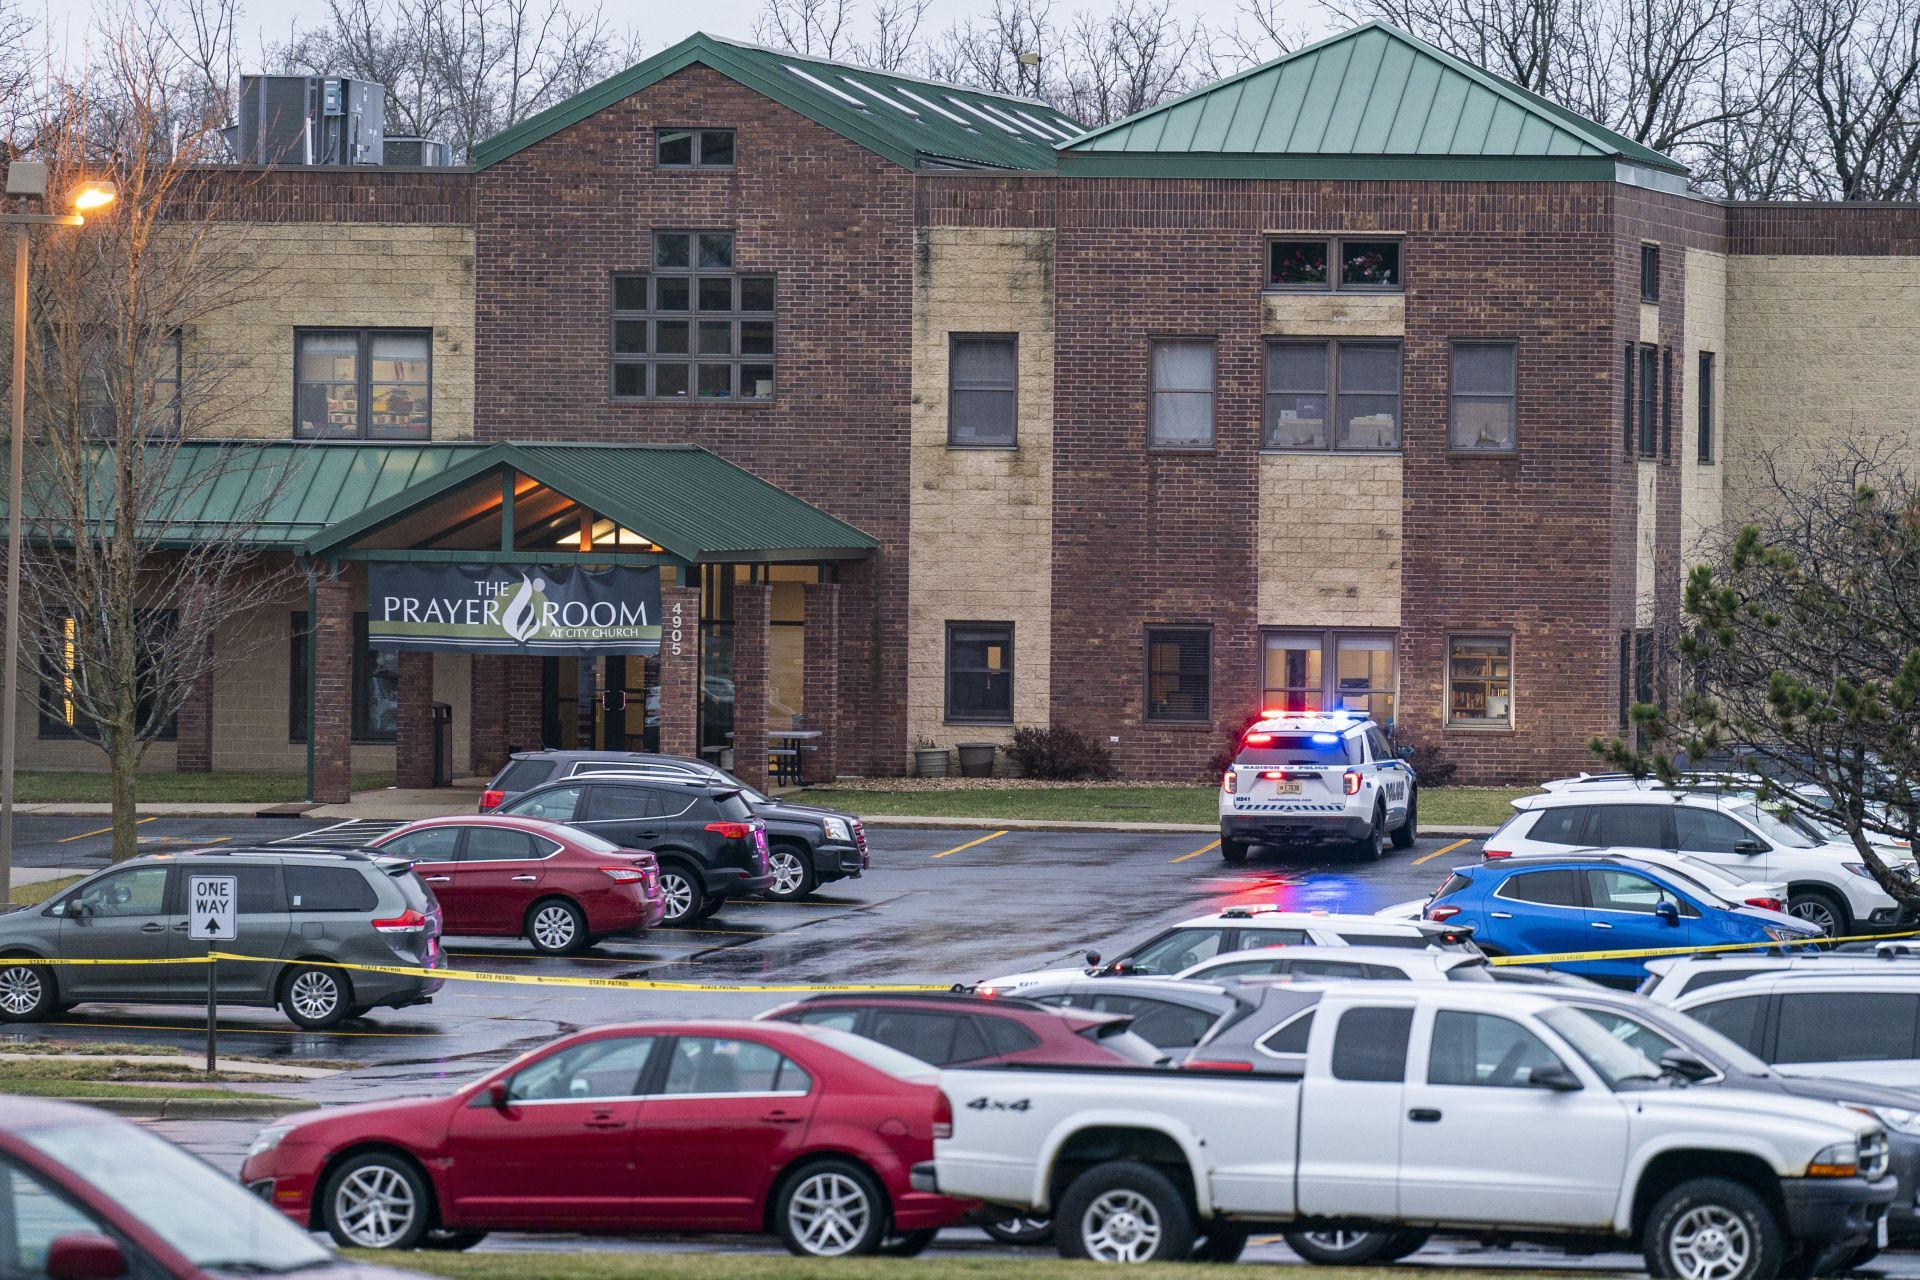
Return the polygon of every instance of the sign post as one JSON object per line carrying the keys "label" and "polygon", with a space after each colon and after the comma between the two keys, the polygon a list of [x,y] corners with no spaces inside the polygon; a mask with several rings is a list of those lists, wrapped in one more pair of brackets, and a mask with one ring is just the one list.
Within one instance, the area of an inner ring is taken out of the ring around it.
{"label": "sign post", "polygon": [[[210,957],[216,943],[236,941],[237,937],[237,877],[230,875],[212,875],[192,874],[189,878],[189,940],[207,941]],[[207,964],[207,1010],[206,1069],[211,1074],[216,1068],[217,1042],[216,1022],[217,988],[217,962],[210,958]]]}

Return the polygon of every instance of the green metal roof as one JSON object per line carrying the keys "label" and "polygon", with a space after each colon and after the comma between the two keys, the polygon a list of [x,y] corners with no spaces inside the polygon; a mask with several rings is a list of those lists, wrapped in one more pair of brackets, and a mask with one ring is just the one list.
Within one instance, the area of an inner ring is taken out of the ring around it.
{"label": "green metal roof", "polygon": [[1056,167],[1055,147],[1082,131],[1083,126],[1040,102],[873,70],[697,33],[634,66],[474,146],[470,163],[480,171],[690,66],[703,65],[778,102],[858,144],[908,168],[957,166],[1050,171]]}
{"label": "green metal roof", "polygon": [[1612,178],[1619,165],[1685,177],[1684,165],[1385,23],[1373,21],[1082,136],[1062,147],[1059,171],[1066,175],[1257,176],[1473,179],[1495,178]]}
{"label": "green metal roof", "polygon": [[864,557],[879,545],[873,537],[698,446],[669,445],[529,444],[511,442],[470,448],[457,462],[380,501],[366,506],[305,539],[305,552],[319,557],[340,550],[443,495],[509,470],[531,477],[620,526],[649,537],[669,555],[689,563],[740,561],[845,559]]}

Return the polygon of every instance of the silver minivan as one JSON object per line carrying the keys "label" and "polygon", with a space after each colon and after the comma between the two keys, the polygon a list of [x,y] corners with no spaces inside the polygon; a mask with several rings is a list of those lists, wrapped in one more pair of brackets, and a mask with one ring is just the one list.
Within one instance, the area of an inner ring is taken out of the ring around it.
{"label": "silver minivan", "polygon": [[[443,966],[440,907],[408,862],[338,850],[219,848],[142,856],[99,871],[42,905],[0,916],[0,1022],[40,1021],[83,1003],[198,1004],[206,1000],[206,943],[188,938],[187,878],[192,873],[229,875],[237,881],[237,940],[214,949],[264,960],[216,960],[217,991],[222,1003],[280,1008],[295,1025],[316,1030],[379,1007],[397,1008],[429,1002],[443,978],[344,970],[331,964],[362,964],[434,969]],[[75,965],[7,963],[29,958],[92,961]]]}

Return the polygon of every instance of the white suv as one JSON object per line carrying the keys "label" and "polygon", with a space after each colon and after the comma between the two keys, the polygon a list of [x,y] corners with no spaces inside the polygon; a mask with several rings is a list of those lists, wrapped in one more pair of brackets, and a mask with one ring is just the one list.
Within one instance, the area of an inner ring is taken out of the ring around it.
{"label": "white suv", "polygon": [[[1485,856],[1553,854],[1596,849],[1631,857],[1641,850],[1676,851],[1721,867],[1744,880],[1786,884],[1789,912],[1836,937],[1863,930],[1884,931],[1902,927],[1909,919],[1875,881],[1852,845],[1823,841],[1803,824],[1776,817],[1749,794],[1717,789],[1669,789],[1652,780],[1593,778],[1557,784],[1546,793],[1514,800],[1515,814],[1486,840]],[[1912,861],[1893,864],[1902,874],[1913,875]]]}
{"label": "white suv", "polygon": [[1920,1088],[1920,974],[1907,967],[1822,972],[1773,972],[1706,987],[1664,1003],[1720,1032],[1786,1074],[1858,1080],[1900,1089]]}
{"label": "white suv", "polygon": [[1260,719],[1245,732],[1234,761],[1224,773],[1219,797],[1220,851],[1225,862],[1242,862],[1253,843],[1289,846],[1340,844],[1355,847],[1363,858],[1378,860],[1389,844],[1404,850],[1417,840],[1417,786],[1412,766],[1395,755],[1377,724],[1355,713],[1288,713]]}

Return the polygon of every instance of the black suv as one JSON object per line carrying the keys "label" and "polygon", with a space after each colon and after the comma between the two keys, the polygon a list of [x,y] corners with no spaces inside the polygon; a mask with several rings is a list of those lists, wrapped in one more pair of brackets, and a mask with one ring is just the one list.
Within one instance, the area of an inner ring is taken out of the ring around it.
{"label": "black suv", "polygon": [[741,790],[706,783],[604,776],[592,776],[538,786],[500,807],[496,812],[563,823],[600,835],[623,848],[650,850],[659,862],[661,888],[666,901],[665,926],[681,925],[715,914],[729,897],[747,896],[771,885],[766,828]]}
{"label": "black suv", "polygon": [[542,784],[594,774],[701,783],[739,790],[766,825],[772,882],[763,895],[782,902],[804,897],[825,881],[859,877],[869,865],[866,834],[860,820],[851,814],[821,807],[789,803],[760,793],[708,762],[663,754],[592,750],[547,750],[514,754],[484,791],[479,811],[494,812],[520,794]]}

